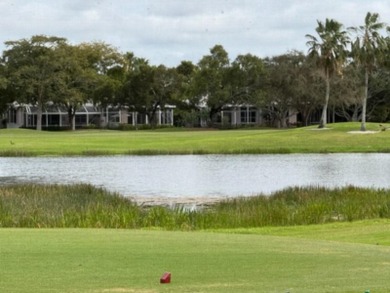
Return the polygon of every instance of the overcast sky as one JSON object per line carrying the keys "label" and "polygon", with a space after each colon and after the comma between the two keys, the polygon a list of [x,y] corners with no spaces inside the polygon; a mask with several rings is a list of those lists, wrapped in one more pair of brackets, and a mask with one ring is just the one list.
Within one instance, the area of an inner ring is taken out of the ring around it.
{"label": "overcast sky", "polygon": [[4,50],[4,41],[17,40],[40,34],[64,37],[72,44],[95,41],[103,41],[112,45],[122,52],[133,51],[135,55],[149,60],[150,64],[159,65],[176,66],[183,60],[189,60],[196,63],[216,44],[221,44],[229,54],[230,59],[234,59],[237,55],[249,53],[262,57],[278,55],[294,49],[307,52],[305,34],[315,34],[316,21],[331,18],[343,23],[345,27],[362,25],[367,11],[379,13],[382,21],[390,24],[390,0],[109,0],[0,0],[0,51]]}

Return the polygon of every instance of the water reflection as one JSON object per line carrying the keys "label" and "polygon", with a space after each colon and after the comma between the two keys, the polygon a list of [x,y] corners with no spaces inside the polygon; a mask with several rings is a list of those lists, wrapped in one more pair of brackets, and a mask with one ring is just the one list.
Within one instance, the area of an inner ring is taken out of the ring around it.
{"label": "water reflection", "polygon": [[390,154],[315,154],[305,155],[298,154],[294,155],[214,155],[192,156],[118,156],[96,157],[60,157],[26,158],[0,158],[0,184],[6,184],[15,182],[70,183],[82,182],[104,187],[110,190],[119,192],[124,195],[141,196],[185,197],[202,196],[227,196],[250,195],[261,193],[269,194],[274,191],[291,186],[300,186],[317,185],[329,187],[351,185],[370,187],[390,187]]}

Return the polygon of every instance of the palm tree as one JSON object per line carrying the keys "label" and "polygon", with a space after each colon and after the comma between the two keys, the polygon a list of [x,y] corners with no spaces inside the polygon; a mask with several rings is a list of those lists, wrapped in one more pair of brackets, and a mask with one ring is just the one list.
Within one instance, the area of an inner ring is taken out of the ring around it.
{"label": "palm tree", "polygon": [[368,90],[369,86],[369,77],[373,72],[378,63],[385,57],[385,51],[387,46],[385,38],[380,33],[381,30],[385,28],[386,24],[382,22],[379,22],[379,13],[372,13],[368,12],[365,18],[365,22],[363,26],[349,28],[358,35],[352,45],[352,56],[356,64],[364,69],[364,95],[362,101],[362,112],[361,131],[366,131],[366,115],[367,101],[369,94]]}
{"label": "palm tree", "polygon": [[319,34],[319,39],[312,35],[309,34],[305,36],[310,40],[306,43],[309,47],[309,56],[316,58],[317,67],[323,71],[326,86],[325,101],[323,108],[319,128],[325,128],[327,121],[327,111],[330,93],[330,82],[331,76],[335,73],[341,73],[341,68],[345,61],[347,54],[346,49],[349,39],[346,31],[342,30],[343,25],[340,23],[332,19],[326,19],[325,23],[317,20],[318,26],[315,31]]}

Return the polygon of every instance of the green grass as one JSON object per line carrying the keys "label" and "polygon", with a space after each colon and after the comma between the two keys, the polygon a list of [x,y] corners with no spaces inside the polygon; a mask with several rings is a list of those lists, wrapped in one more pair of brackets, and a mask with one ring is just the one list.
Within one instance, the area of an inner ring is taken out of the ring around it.
{"label": "green grass", "polygon": [[297,238],[303,238],[321,240],[325,240],[366,244],[390,246],[390,237],[389,233],[390,225],[390,219],[380,219],[366,220],[351,222],[341,222],[329,223],[321,225],[306,225],[283,227],[277,227],[273,226],[269,227],[251,228],[223,229],[215,230],[215,231],[227,233],[250,234],[280,236],[285,236]]}
{"label": "green grass", "polygon": [[329,129],[319,131],[316,126],[283,130],[273,129],[219,130],[210,130],[198,131],[178,129],[165,129],[142,131],[86,130],[71,132],[72,131],[53,132],[18,129],[0,129],[0,156],[31,156],[54,155],[68,156],[75,155],[110,155],[120,154],[143,155],[170,154],[253,154],[276,153],[325,153],[348,152],[390,152],[390,131],[381,131],[378,123],[368,123],[366,129],[380,131],[372,134],[352,134],[348,132],[359,130],[360,123],[338,123],[328,125]]}
{"label": "green grass", "polygon": [[[290,188],[268,197],[241,198],[222,203],[208,210],[193,212],[180,209],[172,210],[160,207],[143,210],[124,197],[89,185],[45,185],[23,184],[11,186],[0,186],[0,227],[40,227],[42,229],[0,228],[0,292],[139,292],[143,293],[160,292],[332,292],[390,292],[390,233],[389,206],[390,190],[375,190],[349,187],[340,189],[308,188]],[[159,284],[159,279],[166,270],[172,273],[172,284]],[[62,229],[41,227],[91,227],[138,228],[134,229],[88,229],[78,228]],[[165,231],[171,229],[179,230],[196,229],[208,229],[201,231]],[[303,223],[314,223],[316,218],[322,225],[303,225]],[[353,219],[344,215],[353,210]],[[358,221],[371,217],[375,219]]]}
{"label": "green grass", "polygon": [[[367,223],[373,228],[377,224],[373,222],[357,222],[346,225],[341,223],[333,224],[330,230],[334,232],[340,227],[342,236],[346,232],[351,236],[346,243],[344,238],[339,241],[335,232],[327,240],[326,234],[319,239],[312,237],[312,232],[317,226],[295,227],[295,232],[298,236],[291,235],[289,228],[279,228],[270,235],[252,235],[200,232],[181,232],[97,229],[0,229],[0,292],[91,292],[138,292],[142,293],[165,292],[300,292],[338,292],[346,293],[371,291],[377,293],[390,292],[390,246],[358,243],[360,228],[366,229]],[[172,273],[172,284],[159,284],[159,279],[166,270]],[[389,232],[389,222],[379,222],[379,231],[384,234]],[[322,229],[326,229],[328,225],[321,225]]]}

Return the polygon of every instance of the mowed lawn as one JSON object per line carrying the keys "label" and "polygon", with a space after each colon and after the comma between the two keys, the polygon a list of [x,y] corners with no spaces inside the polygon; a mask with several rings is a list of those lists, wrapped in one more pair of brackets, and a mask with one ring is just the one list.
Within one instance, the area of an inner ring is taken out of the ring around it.
{"label": "mowed lawn", "polygon": [[[77,229],[0,229],[0,292],[179,292],[342,292],[364,292],[369,289],[371,293],[390,292],[390,220],[372,220],[352,223],[341,223],[307,226],[264,228],[212,232],[177,232],[149,230]],[[160,284],[159,281],[164,272],[172,272],[171,284]]]}
{"label": "mowed lawn", "polygon": [[329,124],[327,129],[320,130],[315,126],[301,128],[285,129],[209,130],[165,129],[141,131],[87,130],[54,132],[19,129],[0,129],[0,156],[17,155],[21,156],[26,155],[30,156],[41,155],[94,155],[127,154],[195,154],[214,153],[225,154],[256,153],[301,153],[342,152],[390,152],[390,130],[382,131],[378,123],[368,123],[367,127],[369,131],[364,134],[351,133],[351,131],[359,131],[360,123],[338,123],[336,124]]}

